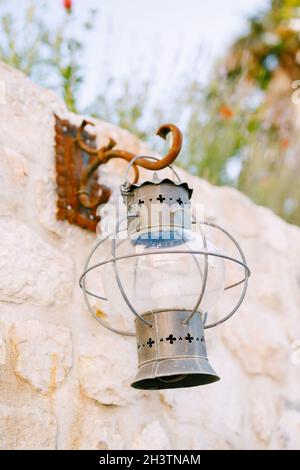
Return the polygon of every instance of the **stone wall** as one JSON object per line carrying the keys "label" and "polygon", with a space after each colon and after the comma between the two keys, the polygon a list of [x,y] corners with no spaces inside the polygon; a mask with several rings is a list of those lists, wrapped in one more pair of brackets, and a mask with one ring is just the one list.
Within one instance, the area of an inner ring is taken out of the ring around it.
{"label": "stone wall", "polygon": [[[64,104],[51,92],[38,87],[20,73],[0,64],[0,80],[5,83],[6,92],[0,103],[0,329],[0,449],[7,449],[261,449],[276,448],[289,449],[300,448],[300,312],[300,229],[287,224],[267,209],[256,206],[234,189],[213,187],[204,181],[181,172],[195,189],[194,199],[205,204],[206,216],[231,231],[241,243],[252,271],[248,295],[238,315],[223,325],[207,332],[209,358],[222,380],[208,386],[189,389],[145,392],[132,389],[128,386],[136,371],[136,349],[134,339],[116,336],[100,327],[87,311],[78,284],[78,279],[88,252],[95,241],[95,235],[55,219],[54,125],[53,112],[79,123],[82,117],[67,113]],[[137,153],[146,150],[144,145],[127,132],[107,123],[97,122],[97,131],[104,144],[108,135],[116,139],[121,147]],[[108,164],[100,179],[114,188],[117,193],[124,167],[121,162]]]}

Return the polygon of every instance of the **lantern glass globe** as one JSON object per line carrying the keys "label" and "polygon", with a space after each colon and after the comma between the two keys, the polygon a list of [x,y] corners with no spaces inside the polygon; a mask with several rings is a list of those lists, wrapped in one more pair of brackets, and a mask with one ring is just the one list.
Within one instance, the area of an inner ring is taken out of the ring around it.
{"label": "lantern glass globe", "polygon": [[[139,315],[155,310],[168,310],[179,309],[192,311],[197,303],[205,280],[205,255],[190,253],[188,251],[203,251],[218,254],[217,248],[210,242],[206,241],[206,251],[204,246],[203,237],[198,233],[185,229],[178,230],[157,231],[148,231],[144,233],[136,233],[128,239],[116,240],[116,258],[123,258],[113,263],[109,263],[104,266],[103,287],[108,300],[115,310],[124,313],[130,310],[120,289],[120,283],[128,300]],[[205,292],[198,310],[204,313],[208,312],[216,306],[224,291],[225,271],[224,259],[216,256],[208,256],[208,266]]]}

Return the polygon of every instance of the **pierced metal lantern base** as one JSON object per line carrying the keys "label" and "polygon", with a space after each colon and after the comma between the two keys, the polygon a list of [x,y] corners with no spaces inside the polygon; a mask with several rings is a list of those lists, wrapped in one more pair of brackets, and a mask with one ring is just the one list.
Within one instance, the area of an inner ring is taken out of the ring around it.
{"label": "pierced metal lantern base", "polygon": [[206,351],[201,313],[196,313],[188,323],[184,323],[190,315],[190,311],[174,310],[148,312],[142,315],[152,326],[145,324],[139,320],[136,321],[136,330],[138,357],[139,364],[137,376],[131,386],[138,389],[154,390],[197,386],[212,383],[220,379],[209,363]]}

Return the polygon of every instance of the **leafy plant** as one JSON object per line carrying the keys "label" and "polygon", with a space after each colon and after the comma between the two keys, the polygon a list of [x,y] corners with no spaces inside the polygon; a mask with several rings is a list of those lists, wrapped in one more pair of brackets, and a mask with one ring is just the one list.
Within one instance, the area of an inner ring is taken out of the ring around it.
{"label": "leafy plant", "polygon": [[[73,36],[73,30],[75,19],[70,8],[65,5],[66,13],[58,25],[50,27],[45,18],[46,2],[42,2],[39,6],[34,3],[28,5],[19,24],[16,20],[12,12],[3,12],[0,21],[2,32],[0,44],[0,60],[22,71],[38,83],[58,91],[71,111],[78,112],[78,97],[83,80],[83,68],[81,60],[83,49],[82,41]],[[96,11],[91,10],[87,19],[81,24],[86,31],[92,30]]]}

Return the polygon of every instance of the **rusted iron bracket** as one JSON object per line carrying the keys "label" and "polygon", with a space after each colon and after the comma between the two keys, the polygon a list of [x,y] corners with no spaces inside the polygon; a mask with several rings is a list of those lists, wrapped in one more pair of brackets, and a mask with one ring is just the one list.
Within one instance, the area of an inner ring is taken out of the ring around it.
{"label": "rusted iron bracket", "polygon": [[[56,175],[58,199],[57,200],[57,220],[67,220],[71,223],[94,232],[100,219],[96,214],[97,206],[91,204],[89,208],[82,204],[79,197],[79,193],[81,186],[82,174],[91,163],[92,157],[89,153],[80,149],[77,143],[77,139],[78,127],[65,119],[61,119],[55,115],[56,168]],[[98,185],[98,174],[95,172],[89,176],[89,180],[86,185],[87,197],[96,200],[97,198],[98,205],[108,201],[111,193],[110,189],[103,185]],[[90,148],[95,148],[95,136],[83,131],[82,138]]]}
{"label": "rusted iron bracket", "polygon": [[[108,202],[111,192],[109,188],[98,183],[98,167],[113,158],[119,158],[131,162],[136,155],[125,150],[114,149],[116,142],[110,138],[107,145],[96,149],[95,141],[96,137],[85,130],[87,124],[94,125],[85,119],[79,127],[55,115],[57,190],[58,194],[57,207],[57,219],[65,220],[94,232],[100,219],[96,214],[97,207],[101,204]],[[166,156],[159,160],[154,162],[146,157],[138,160],[132,164],[134,175],[133,183],[137,183],[139,176],[138,166],[154,171],[163,169],[172,163],[180,152],[182,143],[182,135],[179,129],[173,124],[163,124],[157,131],[157,135],[165,139],[171,131],[172,137],[172,143]]]}

